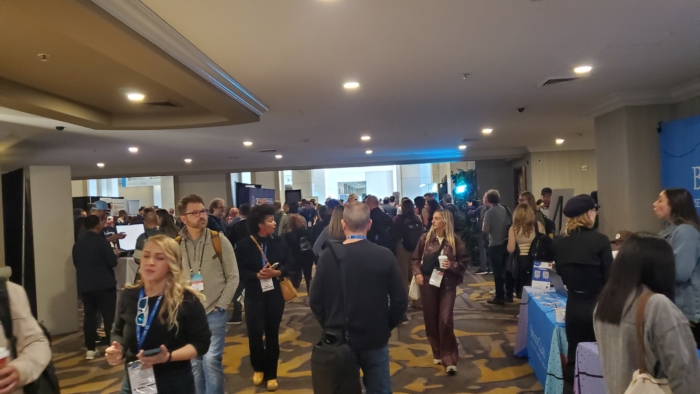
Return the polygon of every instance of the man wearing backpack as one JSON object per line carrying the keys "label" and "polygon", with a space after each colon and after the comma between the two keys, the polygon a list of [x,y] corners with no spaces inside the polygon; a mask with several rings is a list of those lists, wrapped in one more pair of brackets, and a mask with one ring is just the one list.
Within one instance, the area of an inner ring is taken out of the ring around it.
{"label": "man wearing backpack", "polygon": [[226,308],[233,297],[239,283],[239,276],[237,263],[233,248],[225,236],[207,228],[207,210],[201,197],[196,195],[191,195],[182,199],[177,206],[181,221],[186,225],[175,240],[180,244],[183,270],[190,275],[192,287],[205,295],[204,306],[212,335],[210,347],[205,355],[192,360],[192,365],[197,394],[223,394],[225,377],[222,362],[227,322]]}
{"label": "man wearing backpack", "polygon": [[373,196],[368,196],[365,201],[366,204],[370,211],[370,217],[372,221],[371,227],[367,235],[367,239],[371,242],[387,248],[394,253],[396,244],[396,238],[393,231],[393,225],[392,218],[379,207],[379,201],[377,197]]}
{"label": "man wearing backpack", "polygon": [[495,296],[486,302],[490,304],[504,305],[507,302],[513,302],[514,285],[509,280],[507,287],[505,277],[506,274],[505,267],[506,260],[509,255],[506,243],[509,229],[512,223],[512,214],[508,208],[500,204],[500,195],[498,191],[491,189],[485,195],[486,205],[490,208],[484,213],[483,232],[488,234],[489,240],[488,254],[490,259],[494,275],[495,289]]}

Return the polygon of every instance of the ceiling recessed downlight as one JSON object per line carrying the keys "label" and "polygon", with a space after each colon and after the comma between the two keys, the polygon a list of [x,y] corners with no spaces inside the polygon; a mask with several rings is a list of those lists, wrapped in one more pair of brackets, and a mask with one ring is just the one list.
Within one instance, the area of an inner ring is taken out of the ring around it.
{"label": "ceiling recessed downlight", "polygon": [[368,141],[372,138],[369,136],[365,136],[367,135],[361,137],[362,142],[363,141]]}
{"label": "ceiling recessed downlight", "polygon": [[560,145],[564,143],[566,141],[563,139],[556,139],[555,141],[557,145]]}
{"label": "ceiling recessed downlight", "polygon": [[459,145],[459,149],[462,150],[463,150],[467,149],[467,145]]}
{"label": "ceiling recessed downlight", "polygon": [[97,166],[101,168],[105,167],[105,164],[103,163],[97,163]]}
{"label": "ceiling recessed downlight", "polygon": [[484,128],[483,130],[482,128],[482,133],[485,134],[491,134],[493,130],[494,129],[488,128]]}
{"label": "ceiling recessed downlight", "polygon": [[355,89],[359,88],[360,85],[359,82],[351,81],[352,82],[348,82],[344,83],[343,87],[346,89]]}
{"label": "ceiling recessed downlight", "polygon": [[137,147],[129,147],[128,150],[132,153],[137,153],[139,150],[139,148]]}
{"label": "ceiling recessed downlight", "polygon": [[127,97],[130,101],[142,101],[145,97],[145,95],[140,93],[129,93],[128,92]]}
{"label": "ceiling recessed downlight", "polygon": [[254,144],[250,141],[245,141],[242,143],[246,146],[251,146]]}
{"label": "ceiling recessed downlight", "polygon": [[577,74],[584,74],[589,73],[592,69],[592,67],[587,65],[582,65],[584,66],[579,66],[574,68],[574,72]]}
{"label": "ceiling recessed downlight", "polygon": [[276,154],[278,155],[275,155],[276,160],[277,159],[281,159],[283,156],[280,154]]}
{"label": "ceiling recessed downlight", "polygon": [[372,150],[368,150],[364,153],[368,154],[372,154],[374,152]]}
{"label": "ceiling recessed downlight", "polygon": [[184,162],[188,164],[189,164],[193,161],[191,160],[193,159],[188,158],[184,159]]}

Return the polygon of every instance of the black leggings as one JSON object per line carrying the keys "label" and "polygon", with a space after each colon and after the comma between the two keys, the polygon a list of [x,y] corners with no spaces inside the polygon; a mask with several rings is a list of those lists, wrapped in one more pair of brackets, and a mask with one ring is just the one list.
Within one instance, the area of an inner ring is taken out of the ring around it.
{"label": "black leggings", "polygon": [[596,339],[593,324],[593,315],[597,294],[588,293],[584,294],[569,292],[569,296],[566,306],[566,315],[565,319],[567,340],[568,340],[568,352],[567,363],[564,367],[564,380],[565,384],[564,393],[573,392],[573,387],[575,371],[576,350],[579,343],[588,342],[596,342]]}

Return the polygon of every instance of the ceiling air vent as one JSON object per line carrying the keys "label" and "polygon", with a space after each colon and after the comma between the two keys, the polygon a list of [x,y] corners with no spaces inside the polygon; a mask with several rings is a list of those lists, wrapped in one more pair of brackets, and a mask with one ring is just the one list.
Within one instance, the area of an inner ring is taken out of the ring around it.
{"label": "ceiling air vent", "polygon": [[276,149],[262,149],[264,150],[259,150],[256,152],[261,153],[275,153],[277,152]]}
{"label": "ceiling air vent", "polygon": [[547,86],[557,84],[578,80],[582,78],[574,77],[570,77],[568,78],[552,78],[545,81],[541,86]]}
{"label": "ceiling air vent", "polygon": [[171,101],[157,101],[155,102],[147,102],[143,103],[143,105],[161,107],[171,107],[178,108],[182,106],[178,104]]}

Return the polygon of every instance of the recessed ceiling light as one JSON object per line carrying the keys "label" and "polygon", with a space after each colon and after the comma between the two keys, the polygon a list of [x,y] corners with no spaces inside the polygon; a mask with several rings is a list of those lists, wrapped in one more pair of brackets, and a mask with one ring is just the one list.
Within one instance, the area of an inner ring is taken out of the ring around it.
{"label": "recessed ceiling light", "polygon": [[557,145],[560,145],[564,143],[566,141],[563,139],[556,139],[555,141]]}
{"label": "recessed ceiling light", "polygon": [[463,150],[467,149],[467,145],[459,145],[459,149],[462,150]]}
{"label": "recessed ceiling light", "polygon": [[488,128],[484,128],[483,130],[482,128],[482,133],[485,134],[491,134],[493,130],[494,129]]}
{"label": "recessed ceiling light", "polygon": [[592,67],[590,66],[585,65],[583,66],[579,66],[573,69],[576,74],[582,74],[589,73],[592,69]]}
{"label": "recessed ceiling light", "polygon": [[251,146],[254,144],[250,141],[245,141],[242,143],[246,146]]}
{"label": "recessed ceiling light", "polygon": [[357,82],[347,82],[342,86],[346,89],[355,89],[359,88],[360,84]]}
{"label": "recessed ceiling light", "polygon": [[374,152],[372,150],[368,150],[367,149],[366,154],[371,154]]}
{"label": "recessed ceiling light", "polygon": [[142,101],[145,97],[146,96],[140,93],[129,93],[128,92],[127,97],[130,101]]}
{"label": "recessed ceiling light", "polygon": [[137,153],[139,150],[139,148],[137,147],[129,147],[128,150],[132,153]]}
{"label": "recessed ceiling light", "polygon": [[281,159],[283,156],[280,154],[276,154],[278,155],[275,155],[276,160],[277,159]]}
{"label": "recessed ceiling light", "polygon": [[188,164],[189,164],[193,161],[191,160],[193,159],[188,158],[184,159],[184,162]]}
{"label": "recessed ceiling light", "polygon": [[103,163],[97,163],[97,166],[101,168],[102,168],[106,165]]}
{"label": "recessed ceiling light", "polygon": [[369,136],[362,136],[361,139],[363,141],[368,141],[372,138]]}

